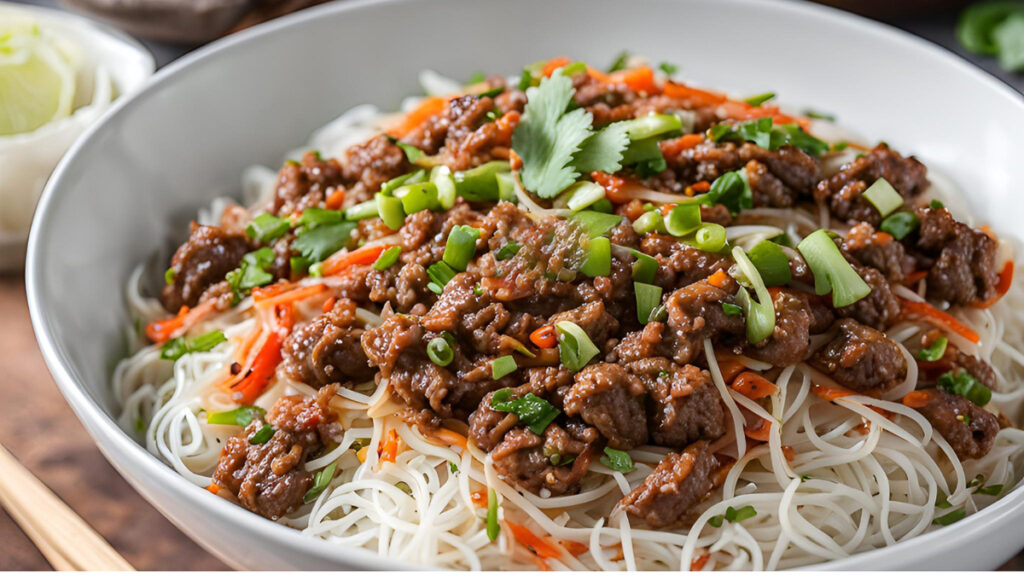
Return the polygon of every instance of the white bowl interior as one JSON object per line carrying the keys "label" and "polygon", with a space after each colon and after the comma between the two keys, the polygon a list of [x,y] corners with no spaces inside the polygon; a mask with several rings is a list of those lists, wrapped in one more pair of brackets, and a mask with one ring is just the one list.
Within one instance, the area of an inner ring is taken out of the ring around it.
{"label": "white bowl interior", "polygon": [[[109,458],[141,492],[193,536],[233,564],[253,568],[385,567],[393,564],[304,537],[234,507],[189,485],[115,428],[109,382],[112,366],[125,352],[121,330],[127,321],[122,289],[133,266],[157,253],[166,260],[172,242],[184,236],[184,223],[216,194],[238,194],[241,170],[256,161],[274,167],[287,150],[305,141],[309,133],[353,105],[369,102],[394,108],[404,95],[417,92],[417,72],[429,67],[454,78],[468,78],[476,71],[515,73],[525,63],[564,54],[602,66],[623,49],[679,64],[682,80],[745,94],[776,90],[784,103],[830,111],[870,140],[882,139],[938,168],[963,186],[980,218],[1019,238],[1024,203],[1013,201],[1014,185],[1024,180],[1024,107],[1018,94],[946,52],[867,21],[810,5],[749,0],[609,0],[433,1],[396,0],[382,3],[348,2],[319,7],[226,39],[183,59],[157,75],[152,84],[118,109],[74,148],[52,179],[37,214],[30,243],[28,275],[30,305],[42,350],[61,388]],[[957,524],[958,542],[974,542],[978,555],[935,550],[935,534],[833,564],[842,568],[990,568],[1021,548],[1024,534],[1005,528],[1022,509],[1020,489],[986,511]]]}

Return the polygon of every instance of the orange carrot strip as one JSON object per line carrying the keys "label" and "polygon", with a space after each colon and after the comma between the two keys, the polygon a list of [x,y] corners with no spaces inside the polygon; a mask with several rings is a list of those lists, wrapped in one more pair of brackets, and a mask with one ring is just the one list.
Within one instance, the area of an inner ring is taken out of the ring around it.
{"label": "orange carrot strip", "polygon": [[482,508],[488,506],[488,494],[486,489],[481,489],[471,493],[471,499],[473,503],[477,506]]}
{"label": "orange carrot strip", "polygon": [[919,391],[912,391],[903,397],[902,402],[904,405],[912,408],[921,408],[928,404],[930,398],[927,392]]}
{"label": "orange carrot strip", "polygon": [[269,334],[265,343],[258,353],[251,366],[242,378],[230,388],[233,401],[243,405],[251,405],[260,396],[267,386],[281,360],[282,337],[276,330]]}
{"label": "orange carrot strip", "polygon": [[388,430],[388,437],[385,443],[382,445],[379,456],[381,461],[385,461],[394,463],[396,461],[399,445],[398,447],[399,438],[396,431],[393,429]]}
{"label": "orange carrot strip", "polygon": [[336,210],[340,209],[345,199],[346,191],[344,187],[339,187],[326,198],[325,203],[325,208],[332,210]]}
{"label": "orange carrot strip", "polygon": [[811,390],[818,397],[828,401],[832,401],[855,394],[855,392],[840,386],[825,386],[817,384],[813,384]]}
{"label": "orange carrot strip", "polygon": [[928,270],[919,270],[910,273],[904,278],[902,284],[907,285],[911,285],[916,283],[928,276]]}
{"label": "orange carrot strip", "polygon": [[704,141],[704,135],[698,133],[694,134],[687,134],[675,139],[662,141],[660,147],[664,156],[669,157],[679,156],[683,152],[691,149],[695,147],[699,144]]}
{"label": "orange carrot strip", "polygon": [[463,435],[442,426],[432,433],[437,439],[450,446],[456,446],[466,450],[468,443],[468,439]]}
{"label": "orange carrot strip", "polygon": [[209,299],[199,304],[193,309],[183,306],[175,317],[149,323],[145,329],[146,336],[155,343],[161,343],[166,341],[177,334],[185,332],[208,314],[215,310],[216,299]]}
{"label": "orange carrot strip", "polygon": [[289,304],[315,296],[327,290],[327,286],[322,284],[312,284],[267,297],[257,300],[254,295],[254,301],[261,307],[266,308],[285,304]]}
{"label": "orange carrot strip", "polygon": [[796,458],[796,453],[792,446],[788,445],[782,445],[782,451],[787,462],[791,462]]}
{"label": "orange carrot strip", "polygon": [[590,174],[591,179],[605,190],[607,198],[612,202],[618,204],[628,203],[632,198],[628,193],[630,189],[640,185],[626,178],[596,171]]}
{"label": "orange carrot strip", "polygon": [[545,538],[536,535],[524,526],[506,520],[505,523],[517,541],[538,556],[542,558],[559,558],[563,552],[553,545]]}
{"label": "orange carrot strip", "polygon": [[565,56],[554,58],[546,62],[542,69],[542,75],[545,77],[549,77],[558,69],[566,66],[572,63],[572,60]]}
{"label": "orange carrot strip", "polygon": [[389,135],[396,138],[402,138],[414,129],[431,117],[443,113],[446,107],[448,98],[436,96],[425,98],[418,107],[410,112],[395,126],[388,130]]}
{"label": "orange carrot strip", "polygon": [[762,442],[767,442],[769,439],[771,423],[764,419],[758,417],[759,423],[758,425],[749,425],[744,427],[744,433],[750,439]]}
{"label": "orange carrot strip", "polygon": [[339,252],[332,255],[323,262],[321,269],[324,276],[329,276],[334,275],[352,266],[373,264],[383,251],[393,246],[393,244],[376,244],[362,247],[350,252]]}
{"label": "orange carrot strip", "polygon": [[559,544],[564,548],[572,555],[577,557],[589,551],[589,546],[580,542],[569,540],[560,540]]}
{"label": "orange carrot strip", "polygon": [[220,489],[220,486],[216,484],[210,483],[206,488],[206,490],[215,495],[219,493]]}
{"label": "orange carrot strip", "polygon": [[731,385],[733,389],[752,400],[759,400],[770,396],[774,394],[778,391],[778,387],[773,383],[760,375],[752,371],[744,371],[738,375]]}
{"label": "orange carrot strip", "polygon": [[695,183],[690,187],[696,192],[701,193],[705,193],[709,191],[711,186],[710,182],[706,181],[700,181]]}
{"label": "orange carrot strip", "polygon": [[535,345],[540,348],[554,348],[557,344],[557,338],[556,331],[553,325],[545,325],[531,333],[529,339]]}
{"label": "orange carrot strip", "polygon": [[727,273],[720,269],[715,271],[708,279],[708,283],[713,286],[718,288],[722,288],[726,283],[728,279]]}
{"label": "orange carrot strip", "polygon": [[616,84],[623,84],[638,92],[645,92],[649,94],[654,94],[660,92],[656,83],[653,70],[649,67],[645,66],[617,71],[608,75],[607,83]]}
{"label": "orange carrot strip", "polygon": [[691,572],[701,571],[706,564],[710,557],[710,553],[704,553],[694,557],[691,561],[690,568]]}
{"label": "orange carrot strip", "polygon": [[717,359],[720,371],[726,384],[730,383],[742,372],[747,368],[738,360],[732,357],[727,356],[722,358]]}
{"label": "orange carrot strip", "polygon": [[973,305],[974,307],[983,309],[990,307],[1000,300],[1011,288],[1012,284],[1015,266],[1013,260],[1007,261],[999,275],[999,280],[995,287],[996,294],[984,301]]}
{"label": "orange carrot strip", "polygon": [[330,296],[324,303],[322,307],[322,313],[327,313],[332,310],[336,302],[336,297]]}
{"label": "orange carrot strip", "polygon": [[933,306],[925,302],[921,302],[906,300],[902,300],[902,311],[904,315],[910,315],[919,316],[924,320],[938,327],[946,329],[963,337],[973,343],[979,342],[980,338],[978,334],[949,314],[939,310]]}
{"label": "orange carrot strip", "polygon": [[694,104],[698,106],[711,106],[726,101],[726,97],[719,93],[694,88],[681,83],[670,82],[666,83],[663,93],[667,96],[674,98],[688,99]]}

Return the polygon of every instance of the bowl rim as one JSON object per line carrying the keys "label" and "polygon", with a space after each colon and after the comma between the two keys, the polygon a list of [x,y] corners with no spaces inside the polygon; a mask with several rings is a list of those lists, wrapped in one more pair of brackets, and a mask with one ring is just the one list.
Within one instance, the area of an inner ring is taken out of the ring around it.
{"label": "bowl rim", "polygon": [[[366,567],[420,569],[425,567],[381,556],[368,549],[337,545],[261,517],[213,495],[189,482],[131,438],[79,385],[72,372],[73,361],[54,337],[56,321],[47,310],[41,283],[43,262],[46,256],[43,244],[50,225],[52,209],[70,166],[114,117],[132,108],[189,70],[192,65],[212,59],[229,57],[236,50],[287,29],[300,27],[321,17],[383,6],[387,9],[422,0],[353,0],[318,5],[221,38],[180,58],[155,73],[142,89],[119,100],[71,146],[50,177],[38,204],[29,236],[25,277],[28,308],[41,353],[57,385],[104,455],[135,486],[130,469],[138,468],[157,481],[158,486],[180,498],[201,505],[230,522],[246,526],[248,530],[283,543],[295,551]],[[791,0],[717,0],[725,9],[757,6],[827,23],[866,37],[884,38],[908,51],[954,69],[988,88],[1024,114],[1024,96],[1001,80],[952,51],[893,26],[827,6]],[[862,569],[860,565],[871,560],[879,564],[910,549],[922,549],[945,541],[952,527],[946,526],[891,545],[804,567],[815,570],[839,570]],[[986,532],[987,525],[1024,510],[1024,489],[1022,480],[1008,493],[989,506],[956,523],[958,539]],[[216,556],[225,559],[211,543],[198,542]],[[176,523],[169,513],[160,512]],[[107,453],[108,448],[121,456]]]}

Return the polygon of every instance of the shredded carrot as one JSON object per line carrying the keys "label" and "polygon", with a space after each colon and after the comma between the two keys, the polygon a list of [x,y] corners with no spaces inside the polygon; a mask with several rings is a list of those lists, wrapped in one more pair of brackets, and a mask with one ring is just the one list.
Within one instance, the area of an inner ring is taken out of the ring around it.
{"label": "shredded carrot", "polygon": [[362,247],[350,252],[339,252],[327,258],[322,264],[321,269],[324,276],[329,276],[337,274],[352,266],[373,264],[383,251],[395,245],[391,244],[377,244]]}
{"label": "shredded carrot", "polygon": [[705,193],[710,190],[711,184],[707,181],[700,181],[693,184],[690,188],[696,192],[701,193]]}
{"label": "shredded carrot", "polygon": [[550,77],[557,69],[565,67],[572,63],[572,60],[564,56],[562,57],[557,57],[547,61],[543,67],[541,72],[544,77]]}
{"label": "shredded carrot", "polygon": [[283,293],[295,288],[295,284],[288,282],[278,282],[262,287],[253,288],[251,294],[255,302],[258,302]]}
{"label": "shredded carrot", "polygon": [[704,553],[694,557],[691,561],[690,568],[691,572],[701,571],[703,569],[710,557],[710,553]]}
{"label": "shredded carrot", "polygon": [[365,463],[368,454],[369,446],[364,446],[357,451],[356,455],[360,462]]}
{"label": "shredded carrot", "polygon": [[782,445],[782,451],[787,462],[791,462],[796,458],[796,453],[792,446],[788,445]]}
{"label": "shredded carrot", "polygon": [[704,135],[699,133],[694,134],[687,134],[675,139],[663,141],[660,146],[664,155],[671,157],[677,156],[686,150],[694,148],[704,140]]}
{"label": "shredded carrot", "polygon": [[628,202],[633,199],[630,192],[638,188],[643,188],[640,184],[630,179],[623,177],[595,171],[590,174],[592,180],[603,188],[604,188],[608,199],[615,204],[623,204]]}
{"label": "shredded carrot", "polygon": [[417,108],[410,112],[395,126],[388,130],[388,134],[395,138],[401,138],[433,116],[443,113],[447,105],[447,98],[435,96],[424,99]]}
{"label": "shredded carrot", "polygon": [[912,391],[903,397],[902,402],[904,405],[912,408],[920,408],[925,406],[929,403],[930,397],[928,393],[923,391]]}
{"label": "shredded carrot", "polygon": [[324,303],[322,307],[322,313],[327,313],[332,310],[337,301],[335,296],[330,296]]}
{"label": "shredded carrot", "polygon": [[325,199],[325,208],[332,210],[337,210],[341,208],[345,199],[346,191],[345,187],[338,187]]}
{"label": "shredded carrot", "polygon": [[949,314],[939,310],[926,302],[921,302],[906,300],[902,300],[902,311],[904,315],[910,315],[919,316],[924,320],[929,322],[938,327],[946,329],[963,337],[973,343],[977,343],[981,340],[978,334]]}
{"label": "shredded carrot", "polygon": [[219,493],[220,489],[220,486],[216,484],[212,483],[206,487],[206,490],[215,495]]}
{"label": "shredded carrot", "polygon": [[572,555],[577,557],[589,551],[589,546],[580,542],[569,540],[560,540],[559,544],[564,548]]}
{"label": "shredded carrot", "polygon": [[262,308],[267,308],[287,304],[291,304],[317,295],[327,290],[327,286],[320,284],[312,284],[267,297],[257,300],[255,295],[253,300]]}
{"label": "shredded carrot", "polygon": [[758,425],[749,425],[744,427],[744,434],[750,439],[762,442],[768,442],[771,428],[771,423],[764,419],[758,417]]}
{"label": "shredded carrot", "polygon": [[775,123],[796,123],[806,129],[810,122],[805,118],[793,117],[780,113],[777,106],[753,106],[744,102],[729,100],[724,94],[700,89],[674,82],[667,82],[663,93],[668,97],[686,99],[696,106],[719,106],[719,113],[736,120],[750,120],[763,117],[771,117]]}
{"label": "shredded carrot", "polygon": [[811,391],[818,397],[831,402],[844,397],[850,396],[855,394],[855,392],[840,386],[833,387],[831,386],[825,386],[817,384],[812,384]]}
{"label": "shredded carrot", "polygon": [[526,547],[539,557],[544,558],[557,558],[562,556],[562,551],[552,544],[545,538],[536,535],[524,526],[506,520],[505,523],[517,541],[521,544]]}
{"label": "shredded carrot", "polygon": [[471,499],[474,504],[479,507],[483,508],[488,506],[488,494],[486,489],[480,489],[471,493]]}
{"label": "shredded carrot", "polygon": [[257,354],[250,368],[241,379],[230,387],[233,400],[244,405],[251,405],[262,393],[268,384],[281,360],[282,336],[276,331],[272,331],[268,336],[263,346]]}
{"label": "shredded carrot", "polygon": [[463,435],[459,433],[443,427],[439,427],[432,433],[437,439],[450,446],[456,446],[466,450],[468,443],[468,439]]}
{"label": "shredded carrot", "polygon": [[924,279],[928,276],[928,270],[919,270],[907,274],[902,283],[905,285],[912,285]]}
{"label": "shredded carrot", "polygon": [[539,348],[545,349],[550,348],[554,348],[557,344],[557,337],[555,327],[552,325],[545,325],[532,332],[529,337],[530,341]]}
{"label": "shredded carrot", "polygon": [[150,340],[156,343],[165,342],[177,334],[185,332],[210,312],[214,312],[217,299],[209,299],[192,308],[183,305],[176,316],[163,320],[151,322],[145,327],[145,334]]}
{"label": "shredded carrot", "polygon": [[677,203],[665,203],[660,208],[660,212],[663,217],[667,218],[673,209],[677,207]]}
{"label": "shredded carrot", "polygon": [[778,388],[775,384],[753,371],[744,371],[737,376],[731,385],[733,389],[752,400],[759,400],[771,396],[777,392]]}
{"label": "shredded carrot", "polygon": [[666,83],[663,93],[667,96],[675,98],[689,99],[694,105],[701,106],[711,106],[725,101],[726,97],[720,93],[698,89],[681,83],[670,82]]}
{"label": "shredded carrot", "polygon": [[540,571],[550,571],[551,569],[547,563],[544,559],[538,556],[533,556],[532,558],[534,562],[537,566]]}
{"label": "shredded carrot", "polygon": [[605,79],[597,78],[597,79],[609,84],[624,84],[635,91],[653,94],[660,92],[656,82],[653,70],[647,66],[641,66],[635,68],[617,71],[606,75],[601,75]]}
{"label": "shredded carrot", "polygon": [[724,382],[729,385],[736,377],[747,368],[738,360],[732,357],[717,358],[717,360]]}
{"label": "shredded carrot", "polygon": [[387,436],[387,440],[383,443],[379,451],[380,460],[395,463],[399,449],[399,437],[397,433],[394,429],[389,429]]}
{"label": "shredded carrot", "polygon": [[728,278],[727,274],[724,270],[720,269],[714,272],[707,280],[710,285],[718,288],[722,288],[726,285]]}
{"label": "shredded carrot", "polygon": [[1014,272],[1014,261],[1008,260],[999,275],[999,280],[995,287],[995,294],[985,301],[975,304],[974,307],[983,309],[990,307],[1000,300],[1009,290],[1012,284]]}

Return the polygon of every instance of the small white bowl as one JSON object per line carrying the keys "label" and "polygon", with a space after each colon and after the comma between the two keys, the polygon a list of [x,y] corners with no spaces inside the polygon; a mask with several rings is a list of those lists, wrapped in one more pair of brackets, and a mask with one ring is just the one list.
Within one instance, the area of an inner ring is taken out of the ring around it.
{"label": "small white bowl", "polygon": [[0,2],[0,15],[10,11],[20,12],[36,19],[42,29],[51,31],[54,35],[75,45],[83,59],[77,78],[76,108],[70,116],[43,126],[32,132],[0,137],[0,223],[0,271],[22,266],[29,228],[36,203],[46,182],[57,163],[73,142],[109,108],[113,99],[136,92],[153,73],[156,64],[149,52],[133,39],[111,28],[74,15],[28,5]]}

